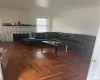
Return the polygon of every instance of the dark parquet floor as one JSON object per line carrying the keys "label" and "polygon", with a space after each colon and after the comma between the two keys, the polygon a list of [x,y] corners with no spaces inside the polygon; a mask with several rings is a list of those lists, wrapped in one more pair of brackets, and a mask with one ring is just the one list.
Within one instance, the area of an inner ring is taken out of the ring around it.
{"label": "dark parquet floor", "polygon": [[9,60],[7,65],[3,72],[4,76],[4,80],[86,80],[86,76],[88,71],[89,64],[91,57],[91,55],[88,55],[84,53],[79,53],[69,50],[68,51],[68,56],[64,51],[64,49],[59,49],[58,54],[56,57],[55,55],[52,48],[48,47],[44,48],[44,49],[41,53],[41,49],[42,45],[40,46],[27,46],[23,44],[19,43],[2,43],[0,46],[1,46],[8,49],[5,56]]}

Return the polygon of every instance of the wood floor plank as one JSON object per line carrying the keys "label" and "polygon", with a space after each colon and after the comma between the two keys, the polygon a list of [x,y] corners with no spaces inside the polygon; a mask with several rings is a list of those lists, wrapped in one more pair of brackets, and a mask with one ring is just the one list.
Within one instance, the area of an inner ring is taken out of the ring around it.
{"label": "wood floor plank", "polygon": [[64,49],[60,49],[59,53],[58,51],[58,56],[55,56],[52,52],[50,47],[50,49],[46,48],[42,53],[41,50],[41,46],[43,45],[37,46],[27,46],[23,44],[19,43],[2,43],[2,45],[0,45],[1,46],[8,49],[7,53],[6,51],[6,56],[9,60],[8,64],[4,70],[3,72],[4,76],[4,80],[85,80],[89,65],[91,57],[91,55],[86,57],[86,54],[82,53],[84,54],[80,53],[80,54],[76,52],[68,50],[68,52],[67,52],[74,61],[71,61],[68,57],[64,52]]}

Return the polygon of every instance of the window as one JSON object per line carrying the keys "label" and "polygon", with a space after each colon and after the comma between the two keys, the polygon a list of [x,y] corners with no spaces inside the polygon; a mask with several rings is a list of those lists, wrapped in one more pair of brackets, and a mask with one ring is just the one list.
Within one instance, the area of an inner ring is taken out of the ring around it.
{"label": "window", "polygon": [[48,19],[46,18],[37,18],[37,22],[36,20],[37,26],[37,32],[47,32],[48,30]]}

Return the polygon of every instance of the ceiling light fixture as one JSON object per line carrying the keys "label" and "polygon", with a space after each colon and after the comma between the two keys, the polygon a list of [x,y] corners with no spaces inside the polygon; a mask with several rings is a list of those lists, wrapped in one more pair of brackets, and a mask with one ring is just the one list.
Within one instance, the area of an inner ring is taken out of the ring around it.
{"label": "ceiling light fixture", "polygon": [[47,8],[49,5],[49,0],[36,0],[36,5],[40,7]]}

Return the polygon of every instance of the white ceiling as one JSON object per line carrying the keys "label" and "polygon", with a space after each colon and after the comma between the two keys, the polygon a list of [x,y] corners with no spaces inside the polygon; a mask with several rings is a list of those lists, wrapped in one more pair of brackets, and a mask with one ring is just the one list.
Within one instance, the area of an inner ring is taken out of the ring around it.
{"label": "white ceiling", "polygon": [[52,11],[66,8],[67,9],[73,9],[86,7],[91,6],[96,6],[100,4],[100,0],[0,0],[0,7],[3,8],[11,8],[26,9],[40,9],[38,8],[43,9],[51,10]]}

